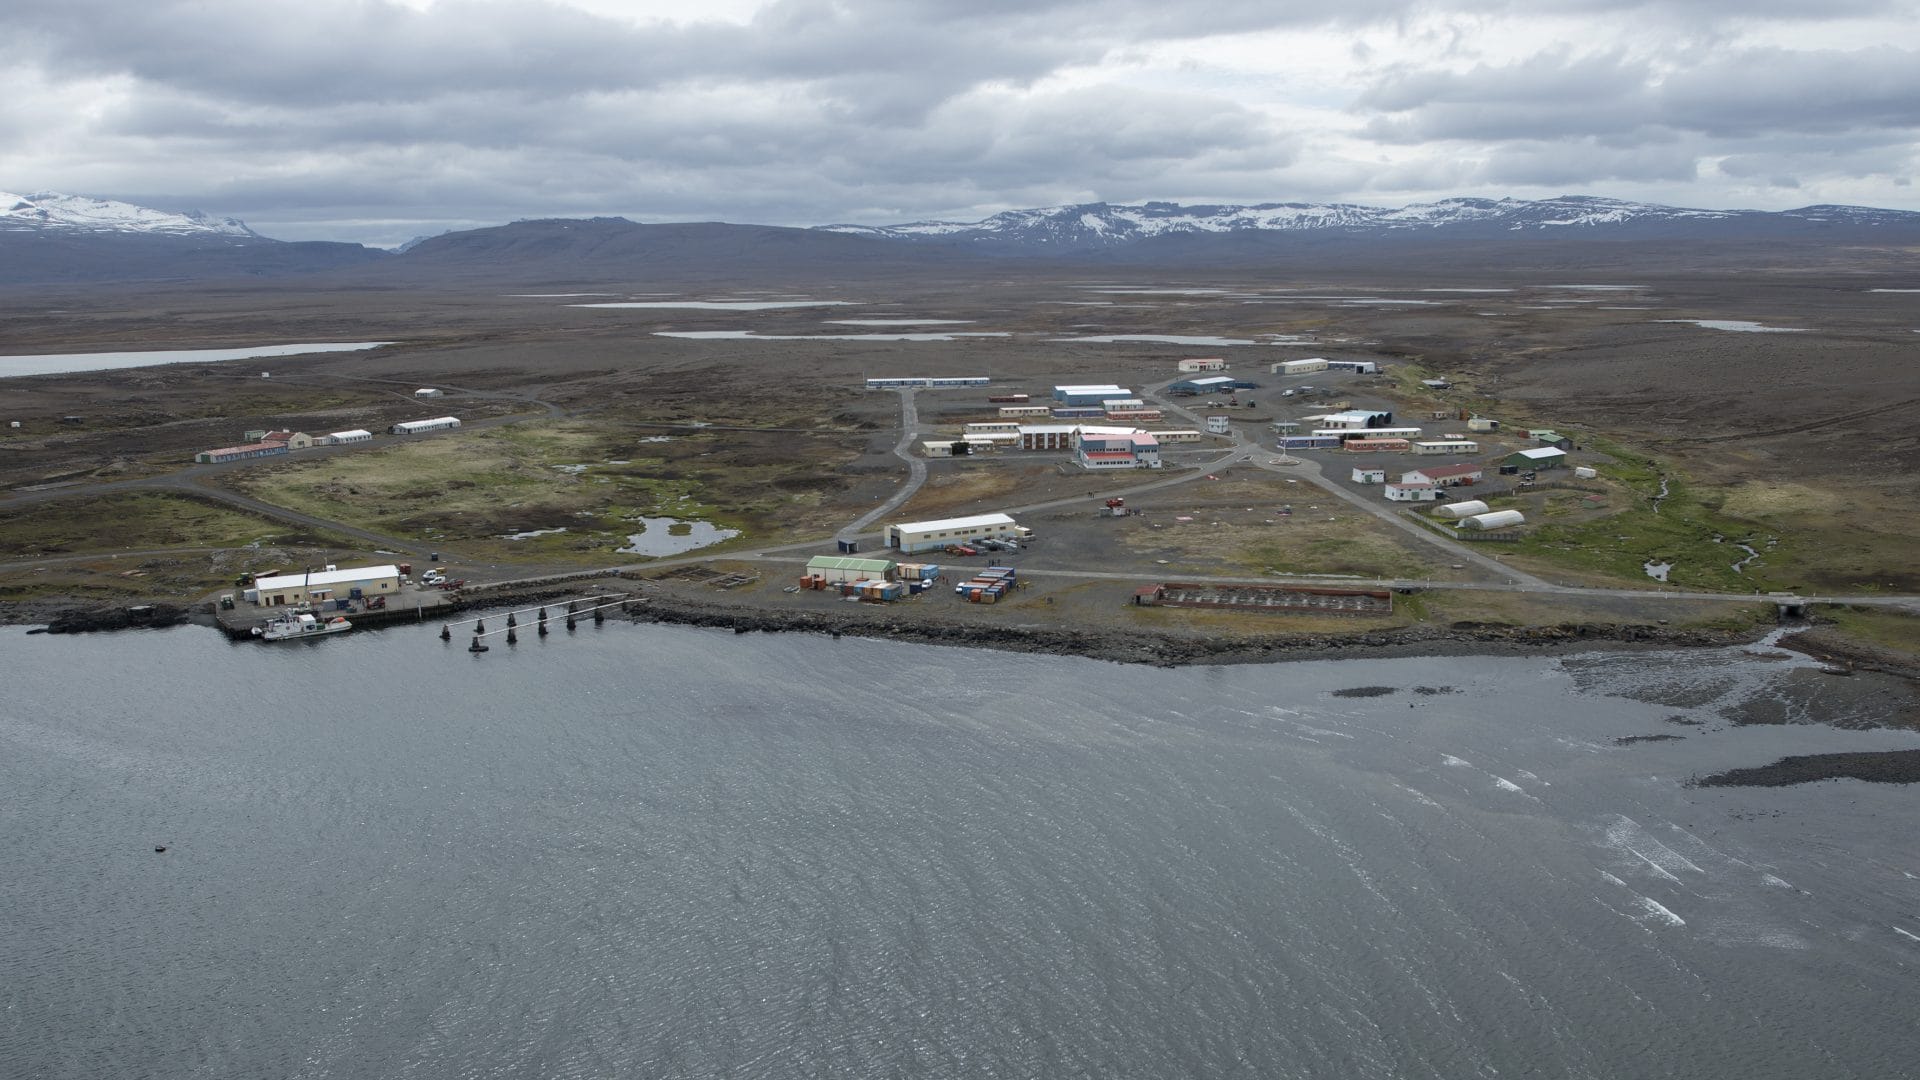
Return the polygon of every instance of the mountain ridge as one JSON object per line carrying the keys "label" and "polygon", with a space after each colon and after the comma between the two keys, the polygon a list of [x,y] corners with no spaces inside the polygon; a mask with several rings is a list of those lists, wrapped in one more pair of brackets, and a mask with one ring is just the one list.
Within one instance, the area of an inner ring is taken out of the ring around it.
{"label": "mountain ridge", "polygon": [[1920,213],[1864,207],[1818,205],[1780,211],[1698,209],[1591,196],[1572,195],[1540,200],[1460,197],[1393,208],[1352,203],[1181,204],[1157,201],[1133,204],[1089,203],[1007,211],[975,222],[929,221],[880,226],[838,224],[815,227],[820,230],[901,242],[1087,252],[1107,251],[1165,237],[1210,234],[1337,234],[1354,237],[1450,232],[1463,238],[1579,230],[1650,230],[1662,228],[1689,233],[1737,231],[1772,233],[1801,231],[1828,226],[1920,228]]}
{"label": "mountain ridge", "polygon": [[0,192],[0,285],[23,285],[118,281],[193,281],[321,276],[339,283],[469,281],[552,283],[638,279],[714,283],[732,279],[787,282],[825,272],[855,278],[979,270],[1006,262],[1109,268],[1390,269],[1410,259],[1437,266],[1465,257],[1508,268],[1569,269],[1599,263],[1637,265],[1644,257],[1758,267],[1814,252],[1886,262],[1920,249],[1920,213],[1821,204],[1786,211],[1706,210],[1583,195],[1541,200],[1456,198],[1398,207],[1302,202],[1253,204],[1091,203],[1010,211],[975,222],[928,221],[891,225],[774,226],[715,222],[638,223],[622,217],[540,218],[416,238],[397,251],[346,243],[278,240],[260,235],[237,219],[173,213],[107,200],[42,192],[25,197]]}

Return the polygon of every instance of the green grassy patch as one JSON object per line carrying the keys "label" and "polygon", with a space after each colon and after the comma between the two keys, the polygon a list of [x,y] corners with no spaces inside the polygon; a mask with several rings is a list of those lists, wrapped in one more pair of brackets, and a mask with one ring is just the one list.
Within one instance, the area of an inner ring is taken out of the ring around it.
{"label": "green grassy patch", "polygon": [[[1645,563],[1672,563],[1667,583],[1680,588],[1737,592],[1791,588],[1797,584],[1796,539],[1771,532],[1763,524],[1725,514],[1719,508],[1725,494],[1700,488],[1668,464],[1599,439],[1590,439],[1588,444],[1611,458],[1596,469],[1623,492],[1608,502],[1620,512],[1577,523],[1563,523],[1548,516],[1525,534],[1520,543],[1500,548],[1516,556],[1638,585],[1652,585]],[[1737,572],[1731,567],[1745,555],[1735,544],[1746,541],[1763,555]]]}
{"label": "green grassy patch", "polygon": [[[633,432],[597,419],[508,425],[490,430],[456,434],[323,461],[280,464],[250,471],[233,481],[253,496],[380,533],[436,543],[459,543],[466,556],[520,560],[604,562],[637,530],[638,517],[669,517],[737,530],[742,536],[707,550],[829,530],[840,518],[828,502],[845,484],[835,470],[855,454],[833,438],[791,433]],[[511,541],[506,536],[533,532],[545,534]]]}
{"label": "green grassy patch", "polygon": [[156,492],[115,495],[93,499],[74,498],[49,501],[9,512],[5,529],[0,531],[0,555],[11,559],[173,548],[239,548],[254,544],[353,547],[353,541],[268,519],[207,499]]}
{"label": "green grassy patch", "polygon": [[1831,624],[1848,637],[1912,657],[1920,657],[1920,617],[1881,608],[1831,605],[1819,607],[1817,613],[1820,620]]}

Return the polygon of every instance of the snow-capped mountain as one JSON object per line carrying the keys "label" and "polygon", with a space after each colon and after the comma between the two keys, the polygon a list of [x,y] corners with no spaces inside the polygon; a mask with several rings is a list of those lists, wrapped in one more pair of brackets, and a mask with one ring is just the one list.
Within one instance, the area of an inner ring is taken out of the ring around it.
{"label": "snow-capped mountain", "polygon": [[56,231],[80,233],[110,233],[202,237],[262,238],[242,222],[233,218],[213,218],[201,213],[179,214],[116,201],[45,192],[22,196],[0,191],[0,231]]}
{"label": "snow-capped mountain", "polygon": [[1129,206],[1100,203],[1010,211],[976,222],[931,221],[889,226],[827,225],[820,229],[892,240],[933,241],[1068,252],[1110,249],[1160,237],[1208,234],[1318,233],[1323,235],[1408,234],[1425,233],[1481,237],[1520,233],[1631,231],[1720,223],[1801,229],[1823,225],[1873,226],[1883,224],[1920,225],[1920,214],[1855,207],[1821,206],[1778,212],[1689,209],[1586,196],[1564,196],[1545,200],[1457,198],[1393,208],[1348,204],[1183,205],[1161,201]]}

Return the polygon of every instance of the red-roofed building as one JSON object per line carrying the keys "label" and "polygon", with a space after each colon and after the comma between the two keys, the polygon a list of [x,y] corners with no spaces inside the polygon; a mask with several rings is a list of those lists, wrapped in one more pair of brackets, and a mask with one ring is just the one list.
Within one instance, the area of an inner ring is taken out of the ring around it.
{"label": "red-roofed building", "polygon": [[1484,479],[1484,466],[1472,464],[1456,464],[1441,466],[1431,466],[1403,473],[1400,480],[1405,483],[1426,483],[1442,487],[1474,484]]}
{"label": "red-roofed building", "polygon": [[1080,438],[1076,458],[1083,468],[1095,470],[1129,468],[1161,468],[1159,442],[1153,435],[1145,433],[1117,434],[1098,434],[1083,432]]}

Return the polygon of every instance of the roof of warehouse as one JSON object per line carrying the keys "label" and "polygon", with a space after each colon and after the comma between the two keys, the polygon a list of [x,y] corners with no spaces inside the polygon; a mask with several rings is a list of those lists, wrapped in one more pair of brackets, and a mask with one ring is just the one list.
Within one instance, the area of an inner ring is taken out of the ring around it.
{"label": "roof of warehouse", "polygon": [[398,565],[387,564],[305,574],[289,574],[257,579],[255,583],[256,588],[266,591],[302,586],[333,585],[399,576]]}
{"label": "roof of warehouse", "polygon": [[883,559],[870,559],[854,557],[822,555],[811,558],[807,564],[809,570],[817,568],[827,569],[883,572],[896,564],[893,560]]}
{"label": "roof of warehouse", "polygon": [[1129,389],[1112,384],[1090,384],[1086,385],[1057,385],[1053,389],[1058,392],[1073,394],[1085,394],[1098,392],[1117,391],[1116,397],[1131,393]]}
{"label": "roof of warehouse", "polygon": [[1521,450],[1517,452],[1518,455],[1537,460],[1566,456],[1566,452],[1557,448],[1547,447],[1542,447]]}
{"label": "roof of warehouse", "polygon": [[1422,468],[1410,471],[1432,478],[1441,478],[1470,475],[1484,472],[1484,466],[1471,464],[1457,464]]}
{"label": "roof of warehouse", "polygon": [[331,433],[329,437],[334,438],[348,437],[371,436],[371,432],[364,429],[353,429],[349,430]]}
{"label": "roof of warehouse", "polygon": [[284,450],[288,447],[285,442],[266,442],[265,441],[209,450],[202,453],[216,455],[224,455],[249,452],[267,449]]}
{"label": "roof of warehouse", "polygon": [[922,532],[970,528],[993,525],[1013,525],[1015,520],[1004,512],[957,518],[898,524],[892,527],[903,530]]}

